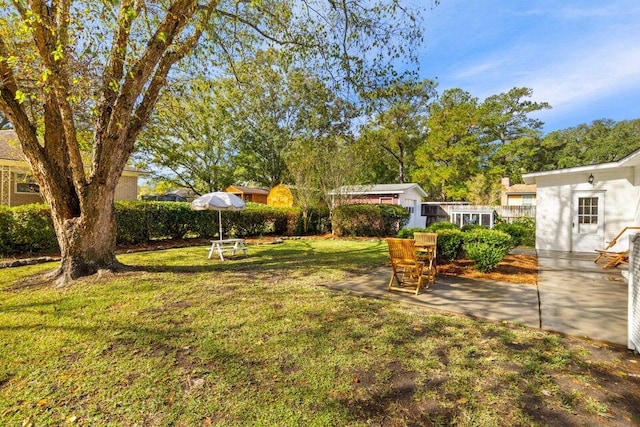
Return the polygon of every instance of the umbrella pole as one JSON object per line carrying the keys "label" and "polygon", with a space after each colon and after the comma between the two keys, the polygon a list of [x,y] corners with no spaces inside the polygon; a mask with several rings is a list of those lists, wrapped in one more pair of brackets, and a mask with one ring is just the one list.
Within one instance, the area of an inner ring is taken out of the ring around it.
{"label": "umbrella pole", "polygon": [[219,240],[221,241],[223,240],[222,235],[222,229],[221,214],[221,210],[218,210],[219,214]]}

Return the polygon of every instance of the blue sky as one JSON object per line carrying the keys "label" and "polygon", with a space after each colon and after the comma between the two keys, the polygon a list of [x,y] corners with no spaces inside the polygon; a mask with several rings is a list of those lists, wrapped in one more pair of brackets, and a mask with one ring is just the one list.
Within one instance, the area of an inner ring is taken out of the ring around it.
{"label": "blue sky", "polygon": [[553,108],[535,116],[545,122],[545,132],[571,127],[602,118],[609,118],[617,121],[640,118],[640,0],[614,0],[610,1],[572,0],[565,1],[541,0],[442,0],[438,6],[424,12],[425,41],[419,56],[421,77],[439,81],[439,92],[449,88],[460,87],[481,100],[488,96],[504,92],[516,86],[533,88],[533,100],[549,102]]}

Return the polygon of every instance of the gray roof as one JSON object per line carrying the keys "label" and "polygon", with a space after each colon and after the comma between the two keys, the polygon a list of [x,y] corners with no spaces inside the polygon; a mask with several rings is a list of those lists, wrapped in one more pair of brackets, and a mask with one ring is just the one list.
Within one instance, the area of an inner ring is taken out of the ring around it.
{"label": "gray roof", "polygon": [[343,186],[331,191],[329,194],[334,195],[338,194],[349,195],[383,194],[391,194],[404,193],[413,189],[423,197],[427,197],[427,193],[416,183],[405,183],[403,184],[385,184],[363,185]]}
{"label": "gray roof", "polygon": [[25,161],[21,150],[19,141],[16,134],[14,130],[0,130],[0,159],[16,161]]}

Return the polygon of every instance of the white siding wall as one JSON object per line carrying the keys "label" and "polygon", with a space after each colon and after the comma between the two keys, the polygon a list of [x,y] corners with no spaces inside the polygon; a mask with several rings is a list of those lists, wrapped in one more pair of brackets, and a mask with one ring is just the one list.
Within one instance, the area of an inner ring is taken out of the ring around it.
{"label": "white siding wall", "polygon": [[546,180],[539,179],[537,183],[537,197],[538,201],[536,213],[536,248],[539,250],[548,250],[569,251],[571,240],[571,194],[569,185],[554,185]]}
{"label": "white siding wall", "polygon": [[[634,186],[634,171],[630,168],[625,168],[620,170],[621,174],[609,174],[604,177],[609,180],[605,183],[607,190],[605,194],[605,245],[620,233],[625,227],[629,226],[638,225],[635,221],[637,214],[638,187]],[[629,243],[628,236],[626,235],[618,239],[618,243],[610,249],[618,251],[629,249]]]}
{"label": "white siding wall", "polygon": [[421,227],[425,227],[425,220],[421,215],[420,208],[421,204],[419,203],[422,198],[418,192],[414,190],[410,190],[406,192],[399,195],[398,200],[398,204],[405,207],[413,207],[413,211],[408,223],[404,228]]}
{"label": "white siding wall", "polygon": [[[539,177],[537,181],[536,249],[543,250],[571,251],[573,215],[572,196],[574,191],[604,191],[604,224],[605,242],[611,241],[625,226],[640,225],[640,188],[634,184],[640,181],[638,172],[631,168],[620,168],[606,172],[594,172],[595,182],[591,185],[587,183],[588,174],[581,173],[577,174],[555,175]],[[623,245],[628,245],[628,239],[620,239]],[[619,245],[612,249],[618,250]]]}

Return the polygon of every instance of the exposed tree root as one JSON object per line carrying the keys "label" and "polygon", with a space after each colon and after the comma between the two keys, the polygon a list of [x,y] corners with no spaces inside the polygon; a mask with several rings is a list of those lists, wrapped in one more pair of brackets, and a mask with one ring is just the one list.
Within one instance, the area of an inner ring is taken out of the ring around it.
{"label": "exposed tree root", "polygon": [[58,289],[68,288],[72,285],[77,283],[97,281],[106,278],[110,278],[122,273],[134,270],[135,269],[116,261],[111,268],[100,268],[95,273],[78,276],[74,275],[72,271],[66,270],[61,266],[57,267],[56,269],[22,279],[17,281],[12,285],[6,288],[8,290],[27,290],[51,287]]}

